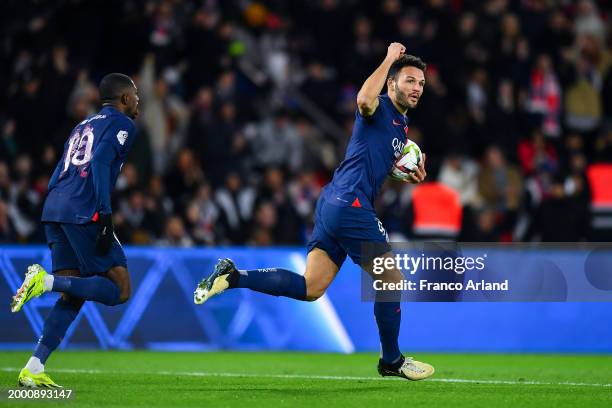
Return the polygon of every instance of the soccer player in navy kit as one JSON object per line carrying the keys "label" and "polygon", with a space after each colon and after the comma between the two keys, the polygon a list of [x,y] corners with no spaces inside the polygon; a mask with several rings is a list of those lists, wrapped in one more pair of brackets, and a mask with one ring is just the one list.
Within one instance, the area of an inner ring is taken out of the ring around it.
{"label": "soccer player in navy kit", "polygon": [[60,387],[44,372],[44,365],[48,357],[59,345],[70,325],[77,316],[84,302],[88,300],[111,306],[126,302],[130,295],[130,281],[124,252],[113,231],[110,196],[122,166],[135,139],[135,128],[133,120],[138,114],[138,100],[137,89],[133,81],[126,75],[115,73],[104,76],[99,87],[102,109],[96,114],[80,122],[73,130],[65,145],[63,154],[49,182],[49,191],[44,205],[42,219],[49,247],[52,253],[52,275],[47,273],[40,265],[31,265],[26,273],[24,282],[13,298],[11,310],[18,313],[26,302],[47,292],[60,292],[61,296],[55,304],[45,322],[42,334],[32,356],[19,374],[18,381],[20,385],[30,387]]}
{"label": "soccer player in navy kit", "polygon": [[[362,244],[373,243],[380,253],[369,254],[373,257],[392,256],[386,232],[374,211],[373,204],[395,161],[400,155],[407,138],[407,110],[416,107],[423,90],[425,65],[419,58],[405,54],[405,47],[398,43],[391,43],[383,62],[364,83],[357,96],[358,109],[352,135],[344,159],[335,172],[332,181],[325,186],[317,203],[314,230],[309,243],[306,270],[303,276],[281,268],[271,268],[239,271],[230,259],[223,259],[216,264],[212,274],[200,282],[194,293],[194,303],[200,304],[229,288],[246,288],[273,295],[311,301],[320,297],[331,283],[348,254],[354,262],[372,274],[371,259],[362,259]],[[406,358],[400,352],[398,342],[401,314],[399,292],[378,293],[374,307],[382,351],[378,366],[379,373],[384,376],[395,376],[418,381],[431,376],[435,370],[431,365]],[[419,169],[407,175],[407,182],[420,183],[426,176],[423,156]],[[386,270],[382,278],[386,282],[399,282],[404,278],[398,269]],[[387,95],[379,95],[386,83],[388,91]]]}

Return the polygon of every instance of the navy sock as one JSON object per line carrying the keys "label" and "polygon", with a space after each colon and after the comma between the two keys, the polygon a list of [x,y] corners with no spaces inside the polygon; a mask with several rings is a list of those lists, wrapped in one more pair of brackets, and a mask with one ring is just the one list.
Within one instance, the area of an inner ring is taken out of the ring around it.
{"label": "navy sock", "polygon": [[82,302],[70,302],[60,298],[55,304],[45,322],[42,334],[32,356],[39,358],[42,364],[44,364],[52,352],[58,347],[70,325],[77,316],[82,306]]}
{"label": "navy sock", "polygon": [[240,270],[238,280],[235,287],[248,288],[260,292],[276,296],[283,296],[299,300],[306,300],[306,283],[304,277],[298,274],[282,268],[265,268],[267,269],[244,270]]}
{"label": "navy sock", "polygon": [[377,300],[374,305],[374,312],[378,328],[382,352],[382,360],[388,364],[396,362],[400,358],[401,354],[398,342],[401,319],[401,309],[399,301],[383,301]]}
{"label": "navy sock", "polygon": [[110,306],[116,305],[120,303],[120,291],[117,285],[109,279],[101,276],[81,277],[75,277],[55,276],[52,290],[55,292],[63,292],[75,297],[98,302]]}

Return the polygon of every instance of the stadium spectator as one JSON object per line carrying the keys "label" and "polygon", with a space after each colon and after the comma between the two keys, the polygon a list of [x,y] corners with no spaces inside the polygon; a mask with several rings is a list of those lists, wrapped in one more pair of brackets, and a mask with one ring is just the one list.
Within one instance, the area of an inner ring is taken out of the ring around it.
{"label": "stadium spectator", "polygon": [[254,164],[255,168],[261,170],[272,167],[282,167],[295,172],[299,170],[301,166],[302,150],[302,141],[287,111],[283,109],[279,109],[274,113],[273,117],[268,117],[255,126],[249,127],[245,132],[248,141],[253,154]]}
{"label": "stadium spectator", "polygon": [[122,237],[125,237],[127,242],[139,244],[146,244],[151,242],[151,238],[146,230],[152,215],[148,211],[146,207],[146,199],[144,193],[138,189],[134,189],[128,194],[126,198],[122,199],[119,204],[119,211],[121,215],[122,221],[117,227],[122,229],[116,233]]}
{"label": "stadium spectator", "polygon": [[256,197],[256,190],[249,186],[245,186],[243,181],[238,172],[230,172],[226,177],[225,184],[222,188],[218,189],[215,194],[215,201],[219,209],[219,220],[215,227],[219,236],[218,243],[223,244],[243,244],[246,240],[244,233],[251,221]]}
{"label": "stadium spectator", "polygon": [[540,168],[546,168],[553,172],[557,169],[558,161],[556,150],[552,144],[547,142],[543,134],[537,129],[535,129],[532,134],[531,140],[523,140],[519,143],[518,150],[518,154],[522,171],[524,175],[529,175]]}
{"label": "stadium spectator", "polygon": [[169,91],[169,85],[164,75],[156,75],[155,57],[148,55],[145,59],[139,78],[140,112],[141,120],[146,133],[149,137],[152,151],[154,168],[157,173],[163,173],[177,150],[184,144],[189,117],[187,108],[181,98]]}
{"label": "stadium spectator", "polygon": [[255,211],[253,226],[248,243],[252,245],[265,246],[273,245],[275,242],[274,230],[278,224],[277,219],[277,214],[275,208],[272,203],[265,201],[258,205]]}
{"label": "stadium spectator", "polygon": [[174,204],[172,200],[165,192],[165,187],[162,179],[158,176],[153,176],[149,181],[147,192],[145,199],[145,206],[149,216],[145,226],[151,237],[158,237],[162,234],[164,222],[173,212]]}
{"label": "stadium spectator", "polygon": [[171,216],[166,222],[163,237],[157,241],[157,245],[164,246],[189,247],[193,246],[194,242],[185,229],[185,226],[182,218],[178,216]]}
{"label": "stadium spectator", "polygon": [[215,225],[219,217],[219,210],[211,195],[210,185],[206,183],[202,183],[198,188],[193,199],[187,206],[185,217],[189,225],[190,235],[196,243],[201,244],[214,245],[217,240]]}
{"label": "stadium spectator", "polygon": [[453,189],[459,193],[462,205],[476,205],[478,198],[478,185],[477,183],[478,169],[477,163],[469,158],[457,153],[450,153],[442,164],[438,178],[439,182]]}
{"label": "stadium spectator", "polygon": [[169,172],[165,179],[166,191],[180,209],[185,204],[196,191],[200,183],[204,181],[204,175],[199,163],[194,157],[193,151],[189,149],[184,149],[178,154],[174,169]]}
{"label": "stadium spectator", "polygon": [[601,76],[595,67],[591,66],[586,60],[581,58],[577,62],[574,71],[572,80],[566,91],[565,104],[566,123],[568,128],[584,134],[595,131],[600,125],[602,118],[602,103],[599,90],[601,86],[602,80]]}
{"label": "stadium spectator", "polygon": [[8,207],[4,201],[0,200],[0,243],[12,243],[16,242],[17,236],[11,220],[8,213]]}
{"label": "stadium spectator", "polygon": [[485,207],[472,214],[472,213],[466,215],[465,219],[468,220],[468,227],[462,231],[461,240],[468,242],[496,242],[500,241],[502,236],[499,223],[497,221],[497,213],[493,208]]}
{"label": "stadium spectator", "polygon": [[7,119],[2,128],[2,133],[0,143],[0,160],[3,160],[7,162],[13,162],[16,157],[17,153],[19,149],[18,145],[18,141],[16,139],[16,124],[14,119]]}
{"label": "stadium spectator", "polygon": [[531,73],[529,91],[529,98],[528,109],[537,119],[541,124],[541,129],[544,135],[551,137],[558,137],[561,131],[560,124],[561,102],[561,87],[552,65],[552,61],[549,55],[545,54],[540,54],[536,60],[535,66]]}
{"label": "stadium spectator", "polygon": [[[273,224],[273,239],[275,243],[284,244],[299,243],[305,241],[303,233],[303,222],[294,206],[290,196],[283,172],[278,168],[269,168],[265,173],[263,182],[258,195],[259,199],[266,205],[270,205],[274,206],[275,220]],[[264,209],[262,217],[267,219],[272,218],[266,213],[268,209]],[[263,224],[269,225],[264,222]]]}
{"label": "stadium spectator", "polygon": [[484,202],[484,204],[503,212],[509,208],[515,208],[518,204],[522,190],[522,178],[516,166],[508,164],[501,150],[496,146],[492,146],[487,149],[485,155],[484,162],[478,174],[478,191]]}

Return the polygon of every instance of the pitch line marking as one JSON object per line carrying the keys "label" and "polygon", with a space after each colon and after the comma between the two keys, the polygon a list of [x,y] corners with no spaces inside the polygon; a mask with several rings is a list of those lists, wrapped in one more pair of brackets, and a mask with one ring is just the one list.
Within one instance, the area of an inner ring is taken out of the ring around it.
{"label": "pitch line marking", "polygon": [[[50,372],[85,374],[128,374],[149,375],[177,376],[214,377],[236,377],[259,378],[296,379],[346,380],[361,381],[397,381],[397,378],[370,377],[362,376],[343,376],[321,375],[285,374],[255,374],[251,373],[205,372],[165,371],[123,371],[109,370],[87,369],[54,369]],[[486,380],[472,379],[450,378],[428,378],[426,382],[460,383],[473,384],[521,385],[533,385],[556,386],[560,385],[582,387],[612,387],[612,384],[600,383],[564,382],[517,381],[509,380]],[[9,372],[18,372],[21,368],[13,367],[0,367],[0,371]]]}

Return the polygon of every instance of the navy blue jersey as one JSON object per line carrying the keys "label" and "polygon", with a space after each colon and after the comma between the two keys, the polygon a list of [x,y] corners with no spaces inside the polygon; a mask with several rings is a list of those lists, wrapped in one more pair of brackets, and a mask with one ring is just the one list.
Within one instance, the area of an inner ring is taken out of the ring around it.
{"label": "navy blue jersey", "polygon": [[49,182],[49,192],[44,204],[42,221],[79,224],[89,223],[96,212],[111,214],[110,196],[122,166],[135,139],[135,126],[130,118],[113,107],[105,106],[99,113],[84,120],[75,127],[65,145],[63,154]]}
{"label": "navy blue jersey", "polygon": [[408,118],[397,110],[387,94],[378,97],[379,103],[373,115],[366,117],[362,116],[357,109],[353,132],[344,159],[335,172],[332,180],[323,190],[328,203],[339,206],[352,206],[373,209],[373,204],[395,161],[400,156],[407,139],[408,125]]}

